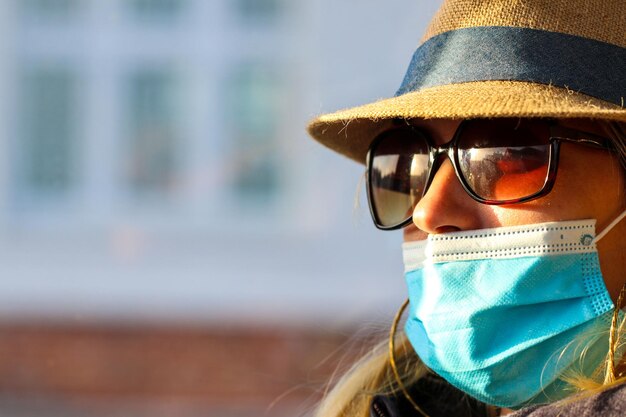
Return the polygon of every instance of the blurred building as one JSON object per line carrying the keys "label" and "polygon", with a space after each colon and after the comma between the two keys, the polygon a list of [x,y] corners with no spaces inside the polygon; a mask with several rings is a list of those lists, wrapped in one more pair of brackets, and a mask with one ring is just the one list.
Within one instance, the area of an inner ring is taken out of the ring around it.
{"label": "blurred building", "polygon": [[[353,328],[355,322],[385,320],[404,296],[398,235],[375,232],[365,209],[354,211],[353,201],[363,167],[331,154],[305,136],[305,122],[318,113],[369,101],[395,92],[425,24],[439,2],[424,6],[413,0],[394,0],[386,3],[370,0],[8,0],[0,3],[0,315],[6,358],[22,358],[0,364],[0,392],[8,398],[27,393],[80,392],[80,376],[59,372],[59,360],[42,357],[47,350],[25,351],[24,346],[56,343],[59,351],[89,339],[73,352],[101,351],[100,360],[118,360],[130,343],[137,352],[170,343],[198,347],[187,363],[204,363],[199,349],[223,338],[225,347],[241,336],[250,350],[279,356],[286,340],[303,340],[331,351],[346,340],[327,330]],[[119,379],[97,380],[106,372],[92,373],[93,391],[112,389]],[[307,373],[283,377],[280,387],[255,402],[261,403]],[[51,383],[28,385],[46,374]],[[166,353],[153,356],[159,364],[169,361]],[[147,385],[145,371],[133,386]],[[163,395],[159,384],[149,395]],[[81,366],[98,363],[80,358]],[[270,337],[262,349],[254,344]],[[12,415],[18,414],[24,402],[19,402]],[[197,396],[207,399],[208,387]],[[170,354],[180,358],[183,347]],[[15,376],[31,372],[30,379]],[[321,349],[313,357],[323,360]]]}

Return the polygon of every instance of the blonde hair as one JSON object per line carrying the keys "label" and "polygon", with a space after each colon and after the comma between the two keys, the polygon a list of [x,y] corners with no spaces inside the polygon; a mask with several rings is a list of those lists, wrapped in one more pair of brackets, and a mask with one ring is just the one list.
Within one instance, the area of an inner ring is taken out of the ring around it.
{"label": "blonde hair", "polygon": [[[400,388],[394,376],[390,366],[388,350],[387,351],[388,341],[384,340],[375,346],[364,356],[359,360],[337,381],[333,389],[329,391],[321,403],[316,413],[317,417],[368,417],[371,402],[374,395],[381,394],[389,394],[399,392]],[[427,374],[428,370],[418,358],[406,337],[401,336],[395,346],[395,355],[398,369],[402,375],[402,382],[408,387]]]}
{"label": "blonde hair", "polygon": [[[315,417],[369,417],[372,398],[378,394],[396,394],[402,392],[389,361],[388,340],[379,343],[353,365],[348,370],[339,380],[329,382],[333,387],[324,397],[315,413]],[[577,391],[569,397],[571,401],[602,391],[616,385],[626,383],[626,376],[615,369],[615,352],[622,352],[626,344],[626,315],[618,319],[624,293],[624,288],[619,298],[609,332],[609,350],[605,361],[591,376],[581,373],[568,373],[561,377]],[[401,335],[395,345],[394,355],[402,386],[410,387],[430,372],[419,359],[405,336]],[[599,123],[613,143],[615,152],[623,169],[626,174],[626,123],[599,121]],[[580,359],[586,352],[583,348]]]}

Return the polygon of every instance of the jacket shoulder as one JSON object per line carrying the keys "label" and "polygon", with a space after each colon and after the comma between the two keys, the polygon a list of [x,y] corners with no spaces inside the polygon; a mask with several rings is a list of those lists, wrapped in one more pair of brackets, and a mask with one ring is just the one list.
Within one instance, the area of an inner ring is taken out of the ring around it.
{"label": "jacket shoulder", "polygon": [[599,416],[608,417],[622,417],[626,415],[626,383],[624,383],[608,389],[588,397],[583,397],[575,401],[566,400],[551,404],[526,408],[513,413],[508,417],[595,417]]}

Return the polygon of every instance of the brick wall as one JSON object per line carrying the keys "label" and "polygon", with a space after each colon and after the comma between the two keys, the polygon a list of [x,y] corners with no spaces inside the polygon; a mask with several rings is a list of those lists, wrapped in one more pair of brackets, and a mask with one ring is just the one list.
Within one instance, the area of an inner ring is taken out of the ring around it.
{"label": "brick wall", "polygon": [[351,330],[331,331],[291,328],[210,328],[177,326],[167,327],[132,326],[128,327],[24,324],[0,324],[0,410],[10,410],[13,416],[52,416],[55,409],[61,415],[126,415],[132,410],[131,415],[230,416],[302,416],[319,398],[325,382],[341,361],[346,364],[368,344],[366,336],[351,336]]}

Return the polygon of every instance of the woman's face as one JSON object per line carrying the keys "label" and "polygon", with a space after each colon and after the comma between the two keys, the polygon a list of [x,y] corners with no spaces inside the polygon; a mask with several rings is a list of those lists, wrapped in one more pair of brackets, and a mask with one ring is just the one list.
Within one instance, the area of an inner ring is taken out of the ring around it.
{"label": "woman's face", "polygon": [[[600,232],[626,208],[625,185],[625,176],[617,158],[606,151],[570,143],[562,143],[557,176],[553,189],[547,196],[525,203],[497,206],[481,204],[471,198],[462,187],[449,160],[445,161],[438,170],[428,190],[413,211],[413,223],[404,229],[404,241],[423,240],[430,234],[566,220],[597,219],[596,232]],[[626,254],[624,248],[626,241],[626,218],[598,243],[599,259],[607,288],[614,302],[626,280]],[[434,143],[443,144],[451,139],[460,122],[455,120],[416,121],[415,124],[428,131]],[[590,121],[580,120],[563,120],[562,125],[602,135],[606,135],[598,125]]]}

